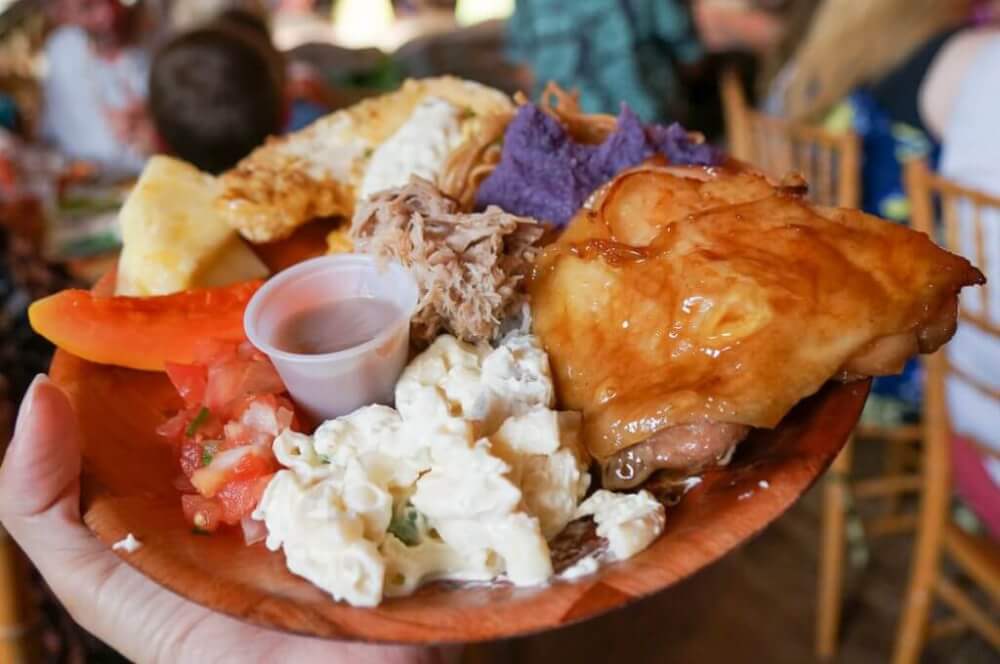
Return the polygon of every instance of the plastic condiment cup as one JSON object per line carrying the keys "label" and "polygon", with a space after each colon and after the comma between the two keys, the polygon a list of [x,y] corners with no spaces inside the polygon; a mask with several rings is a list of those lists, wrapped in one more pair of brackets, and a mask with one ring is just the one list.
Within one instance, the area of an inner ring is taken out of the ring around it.
{"label": "plastic condiment cup", "polygon": [[[284,270],[267,281],[252,297],[244,313],[245,331],[250,342],[271,359],[294,401],[311,417],[321,421],[344,415],[368,404],[392,404],[395,384],[408,358],[410,320],[418,300],[417,284],[407,270],[396,262],[381,262],[367,255],[343,254],[311,259]],[[323,354],[304,354],[289,352],[274,344],[282,322],[302,312],[347,299],[369,297],[394,304],[400,315],[368,342],[339,351]]]}

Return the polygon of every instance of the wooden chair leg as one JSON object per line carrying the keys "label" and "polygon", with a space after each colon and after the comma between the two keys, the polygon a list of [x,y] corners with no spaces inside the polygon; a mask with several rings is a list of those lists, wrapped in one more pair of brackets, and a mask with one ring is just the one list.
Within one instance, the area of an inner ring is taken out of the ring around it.
{"label": "wooden chair leg", "polygon": [[853,435],[832,465],[825,479],[823,494],[821,543],[819,561],[819,583],[817,595],[816,653],[821,658],[831,658],[835,653],[840,620],[845,549],[845,528],[848,503],[848,476],[851,465],[854,440]]}
{"label": "wooden chair leg", "polygon": [[[907,459],[907,443],[886,441],[885,458],[885,474],[891,476],[901,476],[907,473],[906,463]],[[890,517],[896,516],[901,513],[903,495],[897,491],[885,495],[885,516]]]}
{"label": "wooden chair leg", "polygon": [[[941,556],[949,514],[951,483],[950,444],[944,400],[943,378],[939,378],[927,381],[924,418],[927,432],[922,468],[923,484],[920,508],[920,518],[911,569],[911,575],[902,610],[893,659],[893,664],[914,664],[918,660],[926,638],[929,612],[933,603],[940,570]],[[944,372],[934,364],[944,361],[943,355],[939,353],[928,358],[928,374],[943,377]]]}
{"label": "wooden chair leg", "polygon": [[[20,550],[4,529],[0,525],[0,661],[4,664],[32,664],[38,661],[41,655],[40,645],[35,625],[37,618],[35,610],[31,605],[27,587],[29,572],[28,564]],[[7,384],[4,376],[0,375],[0,460],[13,433],[14,407],[7,398]]]}
{"label": "wooden chair leg", "polygon": [[937,579],[942,535],[942,529],[927,518],[922,518],[917,540],[909,585],[902,608],[893,660],[893,664],[912,664],[918,661],[926,636],[926,628],[929,614],[934,598],[934,587]]}
{"label": "wooden chair leg", "polygon": [[938,579],[935,589],[939,598],[964,622],[990,643],[994,649],[1000,652],[1000,628],[994,621],[989,613],[981,608],[953,583],[943,576]]}
{"label": "wooden chair leg", "polygon": [[28,568],[22,554],[7,533],[0,526],[0,662],[7,664],[30,664],[38,661],[40,654],[36,637],[34,612],[30,606],[25,586],[28,575]]}

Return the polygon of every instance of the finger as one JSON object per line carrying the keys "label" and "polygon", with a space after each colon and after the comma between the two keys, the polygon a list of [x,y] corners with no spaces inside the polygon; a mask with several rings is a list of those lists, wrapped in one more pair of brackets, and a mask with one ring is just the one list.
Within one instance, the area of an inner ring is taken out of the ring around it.
{"label": "finger", "polygon": [[65,394],[44,375],[38,375],[29,388],[20,409],[14,434],[0,468],[0,521],[47,579],[56,571],[73,565],[84,556],[103,550],[80,522],[79,499],[80,450],[75,414]]}
{"label": "finger", "polygon": [[60,598],[74,614],[79,604],[93,588],[87,588],[85,578],[93,574],[103,576],[110,574],[119,563],[81,524],[79,506],[79,477],[81,462],[76,416],[65,394],[44,375],[39,375],[31,384],[21,405],[14,433],[0,468],[0,521]]}
{"label": "finger", "polygon": [[29,519],[45,519],[51,512],[70,518],[78,515],[78,481],[80,470],[80,454],[75,415],[65,394],[44,375],[39,375],[31,384],[22,403],[14,433],[0,468],[0,517],[5,521],[23,521]]}
{"label": "finger", "polygon": [[124,564],[81,524],[79,506],[79,478],[81,459],[76,416],[66,395],[43,374],[35,379],[23,400],[14,434],[0,469],[0,519],[74,618],[87,629],[140,662],[144,652],[166,650],[163,646],[185,630],[189,619],[205,617],[198,609],[155,585]]}

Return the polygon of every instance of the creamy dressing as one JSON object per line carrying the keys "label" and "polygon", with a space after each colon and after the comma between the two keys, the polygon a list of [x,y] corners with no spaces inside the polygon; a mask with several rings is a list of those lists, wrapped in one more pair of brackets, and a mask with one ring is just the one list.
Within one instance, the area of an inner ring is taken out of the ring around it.
{"label": "creamy dressing", "polygon": [[413,174],[434,182],[441,172],[449,155],[462,142],[461,109],[442,99],[431,96],[420,102],[405,123],[372,153],[358,195],[358,199],[364,199],[376,192],[405,185]]}
{"label": "creamy dressing", "polygon": [[278,150],[281,154],[301,160],[309,176],[316,180],[332,180],[340,182],[350,181],[359,163],[372,148],[368,141],[358,137],[357,129],[349,116],[334,116],[327,119],[322,119],[310,127],[295,135],[295,140],[284,140],[279,145]]}
{"label": "creamy dressing", "polygon": [[602,489],[595,492],[576,509],[573,519],[590,516],[594,519],[597,535],[607,540],[607,551],[598,550],[579,559],[560,573],[559,578],[564,581],[572,581],[597,572],[602,562],[627,559],[645,549],[662,534],[665,523],[665,508],[652,494],[644,490],[634,493],[618,493]]}
{"label": "creamy dressing", "polygon": [[580,559],[559,574],[559,578],[566,581],[572,581],[593,574],[599,569],[600,565],[597,554],[590,554]]}
{"label": "creamy dressing", "polygon": [[614,558],[620,560],[628,558],[645,549],[662,533],[665,523],[665,508],[650,492],[643,490],[633,493],[618,493],[602,489],[597,491],[581,503],[576,512],[576,518],[591,515],[596,525],[597,534],[608,541],[608,550]]}
{"label": "creamy dressing", "polygon": [[601,560],[624,559],[643,549],[663,530],[664,508],[649,493],[617,494],[601,489],[581,503],[589,487],[589,458],[580,441],[580,413],[554,411],[555,394],[547,356],[536,337],[519,331],[506,338],[497,349],[467,344],[443,335],[405,369],[395,389],[396,409],[374,404],[322,424],[312,436],[285,430],[274,442],[274,454],[283,467],[269,484],[253,517],[266,523],[270,550],[283,549],[288,568],[339,599],[360,606],[376,606],[384,597],[410,594],[421,585],[437,578],[479,583],[501,578],[521,587],[544,584],[554,577],[550,543],[572,520],[592,516],[599,536],[608,539],[608,552],[587,562],[585,558],[559,575],[566,580],[595,572]]}
{"label": "creamy dressing", "polygon": [[547,358],[535,337],[518,335],[507,339],[499,348],[475,347],[444,335],[409,365],[396,385],[396,409],[371,405],[320,426],[313,436],[287,431],[274,441],[275,456],[287,469],[276,473],[253,516],[267,524],[269,549],[283,548],[289,569],[329,592],[334,598],[365,606],[377,605],[384,596],[407,594],[431,579],[486,581],[502,576],[516,585],[539,585],[554,573],[547,540],[567,526],[589,485],[588,458],[579,441],[580,415],[553,411],[554,393]]}

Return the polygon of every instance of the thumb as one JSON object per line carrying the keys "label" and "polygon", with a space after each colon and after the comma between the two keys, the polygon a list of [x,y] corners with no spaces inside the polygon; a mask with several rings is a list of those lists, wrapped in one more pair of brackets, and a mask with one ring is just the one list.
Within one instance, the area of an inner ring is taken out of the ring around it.
{"label": "thumb", "polygon": [[0,522],[51,584],[63,568],[72,569],[103,551],[102,546],[81,523],[79,506],[81,457],[76,416],[66,395],[44,375],[39,375],[30,386],[21,406],[14,434],[0,468]]}
{"label": "thumb", "polygon": [[74,616],[83,612],[73,610],[98,587],[94,578],[106,578],[119,562],[81,523],[79,503],[81,456],[76,415],[65,393],[45,375],[39,375],[30,386],[21,405],[14,434],[0,468],[0,521]]}
{"label": "thumb", "polygon": [[79,522],[79,478],[81,459],[76,417],[67,397],[47,376],[40,374],[31,384],[21,405],[14,434],[0,468],[0,518],[13,533],[21,523],[53,520]]}

